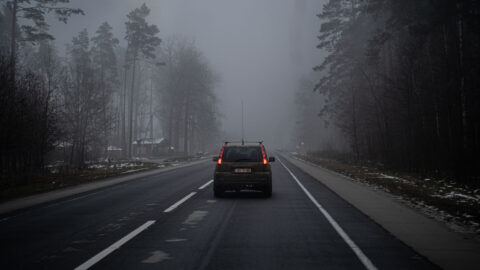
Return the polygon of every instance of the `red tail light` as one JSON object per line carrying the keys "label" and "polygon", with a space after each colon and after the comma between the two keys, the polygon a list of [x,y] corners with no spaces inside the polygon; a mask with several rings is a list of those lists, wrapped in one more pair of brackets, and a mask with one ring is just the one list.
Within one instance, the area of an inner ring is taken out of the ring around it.
{"label": "red tail light", "polygon": [[224,145],[221,149],[220,154],[218,159],[218,163],[219,165],[222,164],[222,159],[224,151],[225,146]]}
{"label": "red tail light", "polygon": [[267,160],[265,151],[263,146],[261,146],[261,147],[263,162],[264,165],[268,164],[268,160]]}

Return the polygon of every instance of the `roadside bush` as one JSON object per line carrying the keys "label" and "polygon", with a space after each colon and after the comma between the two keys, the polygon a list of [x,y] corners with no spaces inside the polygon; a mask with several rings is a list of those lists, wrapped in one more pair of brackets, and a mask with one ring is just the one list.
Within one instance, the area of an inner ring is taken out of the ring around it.
{"label": "roadside bush", "polygon": [[11,78],[11,68],[8,59],[0,55],[0,180],[3,185],[9,185],[30,180],[31,173],[38,173],[44,169],[44,158],[47,152],[51,149],[57,133],[55,111],[52,92],[48,91],[39,77],[30,72],[18,72],[15,83]]}

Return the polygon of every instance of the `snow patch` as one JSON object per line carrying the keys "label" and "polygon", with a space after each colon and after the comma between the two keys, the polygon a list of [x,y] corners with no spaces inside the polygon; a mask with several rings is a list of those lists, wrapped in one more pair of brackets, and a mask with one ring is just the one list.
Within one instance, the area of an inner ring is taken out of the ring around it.
{"label": "snow patch", "polygon": [[137,169],[129,170],[121,173],[124,174],[134,172],[145,170],[147,168],[139,168],[141,169]]}
{"label": "snow patch", "polygon": [[480,199],[479,200],[478,196],[474,197],[452,191],[446,194],[441,195],[437,194],[436,195],[432,195],[432,197],[445,198],[453,198],[457,197],[465,199],[475,201],[479,201]]}

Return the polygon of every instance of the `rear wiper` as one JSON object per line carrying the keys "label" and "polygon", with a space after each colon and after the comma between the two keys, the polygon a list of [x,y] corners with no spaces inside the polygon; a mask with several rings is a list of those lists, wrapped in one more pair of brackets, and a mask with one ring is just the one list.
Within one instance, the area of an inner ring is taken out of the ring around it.
{"label": "rear wiper", "polygon": [[252,161],[249,159],[238,159],[233,162],[246,161]]}

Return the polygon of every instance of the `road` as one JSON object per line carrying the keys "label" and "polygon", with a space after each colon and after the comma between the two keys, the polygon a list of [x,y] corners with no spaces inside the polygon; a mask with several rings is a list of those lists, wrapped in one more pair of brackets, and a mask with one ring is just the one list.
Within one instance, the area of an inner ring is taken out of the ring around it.
{"label": "road", "polygon": [[220,199],[213,197],[211,182],[214,166],[211,161],[161,173],[29,208],[0,218],[0,229],[1,269],[220,269],[437,269],[437,267],[398,240],[392,235],[320,183],[282,158],[272,163],[273,179],[273,197],[264,199],[261,193],[249,192],[229,195]]}

